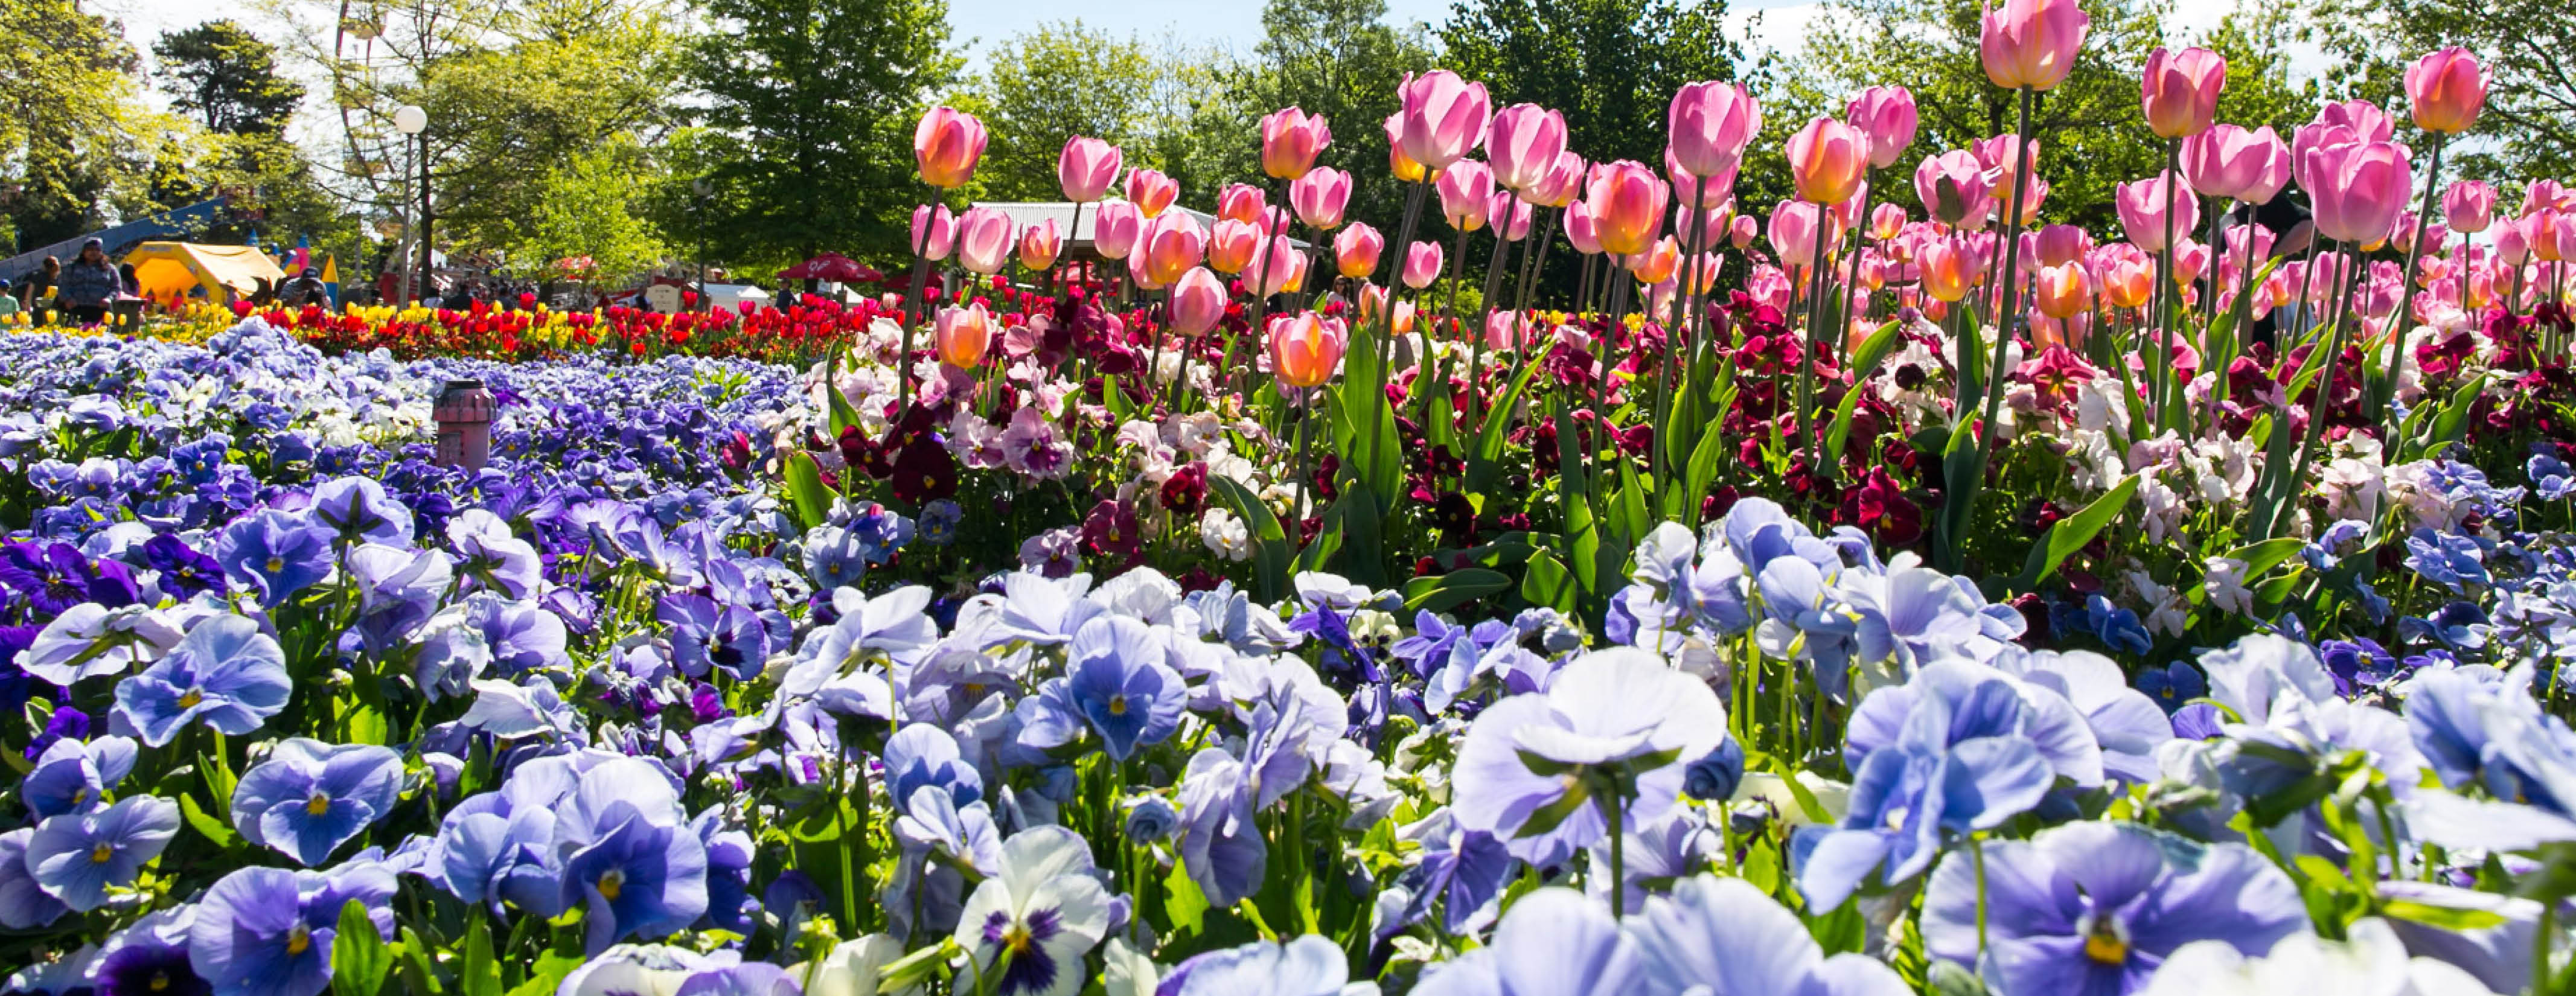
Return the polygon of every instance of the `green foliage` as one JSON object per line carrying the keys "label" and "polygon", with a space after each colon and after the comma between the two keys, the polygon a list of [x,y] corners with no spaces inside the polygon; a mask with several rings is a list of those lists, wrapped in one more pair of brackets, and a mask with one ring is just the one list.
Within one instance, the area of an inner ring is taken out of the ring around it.
{"label": "green foliage", "polygon": [[[2576,49],[2576,8],[2546,0],[2322,0],[2311,7],[2300,34],[2326,50],[2328,85],[2400,112],[2405,104],[2403,69],[2424,54],[2449,45],[2467,47],[2490,73],[2490,96],[2474,133],[2484,140],[2451,161],[2467,176],[2519,184],[2529,177],[2565,177],[2576,170],[2576,69],[2566,54]],[[2399,113],[2401,133],[2414,133],[2411,121]],[[2420,137],[2407,139],[2422,149]]]}
{"label": "green foliage", "polygon": [[278,73],[275,48],[230,19],[218,19],[164,35],[154,45],[163,90],[171,96],[174,107],[201,120],[207,131],[235,135],[280,135],[304,97],[305,89]]}
{"label": "green foliage", "polygon": [[1688,82],[1737,79],[1741,45],[1723,34],[1724,2],[1681,3],[1676,0],[1461,0],[1439,32],[1445,47],[1442,63],[1469,78],[1486,82],[1497,107],[1529,101],[1565,113],[1571,147],[1593,161],[1632,160],[1660,165],[1666,138],[1666,116],[1671,96]]}
{"label": "green foliage", "polygon": [[81,10],[75,0],[0,0],[0,192],[0,244],[39,245],[74,236],[121,210],[147,208],[149,167],[165,121],[142,106],[136,79],[138,55],[118,34],[114,22]]}
{"label": "green foliage", "polygon": [[[1385,23],[1388,8],[1384,0],[1270,0],[1263,10],[1264,38],[1255,48],[1255,61],[1228,74],[1228,85],[1254,117],[1291,105],[1327,118],[1334,142],[1318,162],[1349,171],[1355,178],[1348,216],[1378,225],[1392,241],[1402,205],[1402,186],[1391,177],[1383,121],[1400,108],[1397,90],[1406,73],[1428,71],[1436,62],[1426,30],[1417,25],[1400,28]],[[1228,181],[1259,182],[1257,132],[1238,132],[1232,141],[1246,159],[1227,175],[1200,181],[1211,201],[1217,184]]]}
{"label": "green foliage", "polygon": [[703,0],[698,10],[713,26],[690,51],[688,76],[708,99],[706,123],[728,141],[709,176],[723,191],[710,209],[713,254],[742,261],[784,261],[827,249],[887,258],[904,253],[909,210],[925,192],[913,172],[909,135],[928,99],[953,83],[963,62],[950,50],[944,0]]}
{"label": "green foliage", "polygon": [[[2164,148],[2145,127],[2137,80],[2154,47],[2201,44],[2227,57],[2231,71],[2218,113],[2221,121],[2278,128],[2308,120],[2313,94],[2292,84],[2288,72],[2286,12],[2266,3],[2232,13],[2204,39],[2170,37],[2164,27],[2169,7],[2161,0],[2095,0],[2084,5],[2093,22],[2073,71],[2063,84],[2039,96],[2032,121],[2039,151],[2036,174],[2050,185],[2039,212],[2043,222],[2077,224],[2101,234],[2117,232],[2112,186],[2151,175],[2163,166]],[[1920,131],[1902,166],[1906,175],[1885,177],[1875,197],[1892,199],[1922,216],[1909,177],[1919,159],[2013,130],[2013,95],[1990,84],[1978,56],[1979,4],[1973,0],[1835,0],[1765,93],[1765,133],[1744,176],[1783,184],[1786,170],[1762,162],[1815,115],[1840,115],[1847,97],[1872,84],[1901,83],[1913,90],[1921,116]],[[1747,207],[1762,208],[1786,191],[1763,191]]]}
{"label": "green foliage", "polygon": [[539,186],[526,234],[510,248],[510,268],[524,276],[550,273],[558,260],[588,256],[601,277],[615,280],[653,267],[666,253],[666,247],[651,226],[633,210],[637,191],[650,182],[652,163],[632,142],[612,141],[582,153],[550,173]]}
{"label": "green foliage", "polygon": [[1165,67],[1137,39],[1110,36],[1077,20],[1043,23],[1004,42],[972,93],[982,106],[975,109],[990,131],[990,143],[978,173],[985,198],[996,200],[1061,200],[1055,169],[1057,157],[1067,139],[1077,135],[1098,138],[1127,149],[1139,146],[1162,127],[1152,102],[1154,88]]}

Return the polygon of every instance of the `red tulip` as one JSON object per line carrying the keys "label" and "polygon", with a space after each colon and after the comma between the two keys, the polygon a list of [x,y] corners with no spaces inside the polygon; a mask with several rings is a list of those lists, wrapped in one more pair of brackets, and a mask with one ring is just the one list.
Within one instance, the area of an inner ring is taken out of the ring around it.
{"label": "red tulip", "polygon": [[920,177],[931,186],[952,190],[969,182],[987,143],[987,133],[981,122],[971,115],[945,107],[938,107],[926,112],[918,122],[914,137],[914,149]]}
{"label": "red tulip", "polygon": [[2201,48],[2188,48],[2176,53],[2159,46],[2149,55],[2142,77],[2142,104],[2151,131],[2162,138],[2175,139],[2198,135],[2212,126],[2218,99],[2225,83],[2226,63],[2217,53]]}

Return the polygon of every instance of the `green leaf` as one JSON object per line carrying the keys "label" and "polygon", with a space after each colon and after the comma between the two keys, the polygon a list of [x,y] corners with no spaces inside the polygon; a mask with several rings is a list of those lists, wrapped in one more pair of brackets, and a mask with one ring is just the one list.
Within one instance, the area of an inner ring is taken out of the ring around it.
{"label": "green leaf", "polygon": [[1861,384],[1873,374],[1877,366],[1902,340],[1900,323],[1892,321],[1884,324],[1865,340],[1854,353],[1848,368],[1852,377],[1853,391],[1859,391]]}
{"label": "green leaf", "polygon": [[1407,610],[1439,612],[1471,600],[1507,590],[1513,585],[1511,579],[1501,572],[1482,568],[1464,568],[1444,575],[1412,578],[1403,585]]}
{"label": "green leaf", "polygon": [[812,529],[827,520],[833,497],[821,478],[819,466],[810,454],[798,450],[788,457],[784,476],[789,499],[803,529]]}
{"label": "green leaf", "polygon": [[2462,438],[2470,411],[2485,385],[2484,374],[2471,378],[2455,392],[2450,402],[2444,406],[2434,418],[2426,437],[2414,443],[2405,457],[2410,460],[2428,456],[2445,446]]}
{"label": "green leaf", "polygon": [[1862,390],[1860,386],[1856,385],[1844,392],[1828,431],[1827,444],[1827,467],[1839,467],[1849,434],[1851,425]]}
{"label": "green leaf", "polygon": [[1204,916],[1210,905],[1205,895],[1187,872],[1185,860],[1176,860],[1169,875],[1163,880],[1164,914],[1176,932],[1198,933],[1204,928]]}
{"label": "green leaf", "polygon": [[1208,478],[1213,490],[1245,523],[1255,545],[1254,563],[1259,597],[1266,601],[1275,601],[1286,594],[1289,579],[1288,570],[1293,554],[1281,522],[1256,494],[1240,482],[1225,476],[1211,474]]}
{"label": "green leaf", "polygon": [[1533,554],[1525,566],[1521,589],[1522,597],[1534,605],[1552,607],[1570,614],[1576,605],[1576,583],[1552,550],[1542,550]]}
{"label": "green leaf", "polygon": [[495,958],[487,918],[475,915],[466,936],[462,962],[458,978],[458,988],[461,996],[502,996],[502,971]]}
{"label": "green leaf", "polygon": [[2487,909],[2435,905],[2406,899],[2395,899],[2385,902],[2380,911],[2386,915],[2454,932],[2491,929],[2506,924],[2507,918],[2500,913]]}
{"label": "green leaf", "polygon": [[193,793],[180,793],[178,797],[184,820],[201,835],[220,848],[229,850],[241,843],[239,834],[220,820],[208,814],[200,807]]}
{"label": "green leaf", "polygon": [[370,917],[366,902],[352,898],[342,907],[330,956],[331,981],[334,992],[340,996],[375,996],[383,987],[393,967],[394,957]]}
{"label": "green leaf", "polygon": [[1382,586],[1386,578],[1385,560],[1381,542],[1381,510],[1374,490],[1366,482],[1355,484],[1339,498],[1334,508],[1343,536],[1342,573],[1354,581],[1374,587]]}
{"label": "green leaf", "polygon": [[838,387],[837,371],[842,349],[834,348],[827,351],[825,390],[828,400],[831,438],[837,441],[845,429],[860,425],[862,421],[860,414]]}
{"label": "green leaf", "polygon": [[2033,548],[2031,559],[2017,585],[2024,591],[2033,590],[2050,576],[2065,559],[2088,544],[2124,510],[2139,485],[2139,478],[2132,474],[2078,513],[2053,524],[2044,540]]}
{"label": "green leaf", "polygon": [[550,996],[558,991],[563,980],[584,963],[580,958],[548,950],[540,956],[525,980],[509,990],[507,996]]}
{"label": "green leaf", "polygon": [[1525,364],[1521,373],[1493,400],[1492,405],[1481,412],[1482,424],[1476,428],[1476,442],[1470,454],[1465,476],[1465,493],[1484,494],[1503,470],[1501,458],[1520,398],[1541,364],[1533,360]]}

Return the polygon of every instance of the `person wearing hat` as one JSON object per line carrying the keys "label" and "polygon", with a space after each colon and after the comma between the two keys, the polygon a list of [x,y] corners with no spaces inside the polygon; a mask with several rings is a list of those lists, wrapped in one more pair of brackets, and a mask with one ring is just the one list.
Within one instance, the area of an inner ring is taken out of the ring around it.
{"label": "person wearing hat", "polygon": [[0,279],[0,319],[18,313],[21,309],[20,303],[16,295],[17,291],[6,279]]}
{"label": "person wearing hat", "polygon": [[110,308],[123,287],[120,273],[106,257],[101,239],[92,238],[85,241],[76,259],[63,268],[56,290],[64,310],[74,322],[83,325],[103,325]]}

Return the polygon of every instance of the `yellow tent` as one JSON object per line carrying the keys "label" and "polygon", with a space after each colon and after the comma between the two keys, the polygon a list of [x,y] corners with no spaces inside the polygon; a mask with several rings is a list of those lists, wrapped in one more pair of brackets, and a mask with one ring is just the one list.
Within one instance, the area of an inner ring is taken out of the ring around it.
{"label": "yellow tent", "polygon": [[159,241],[143,243],[126,255],[122,261],[133,265],[142,296],[164,302],[174,295],[185,296],[202,287],[206,300],[221,304],[253,294],[263,278],[272,289],[283,283],[284,275],[277,265],[256,247],[208,245]]}

